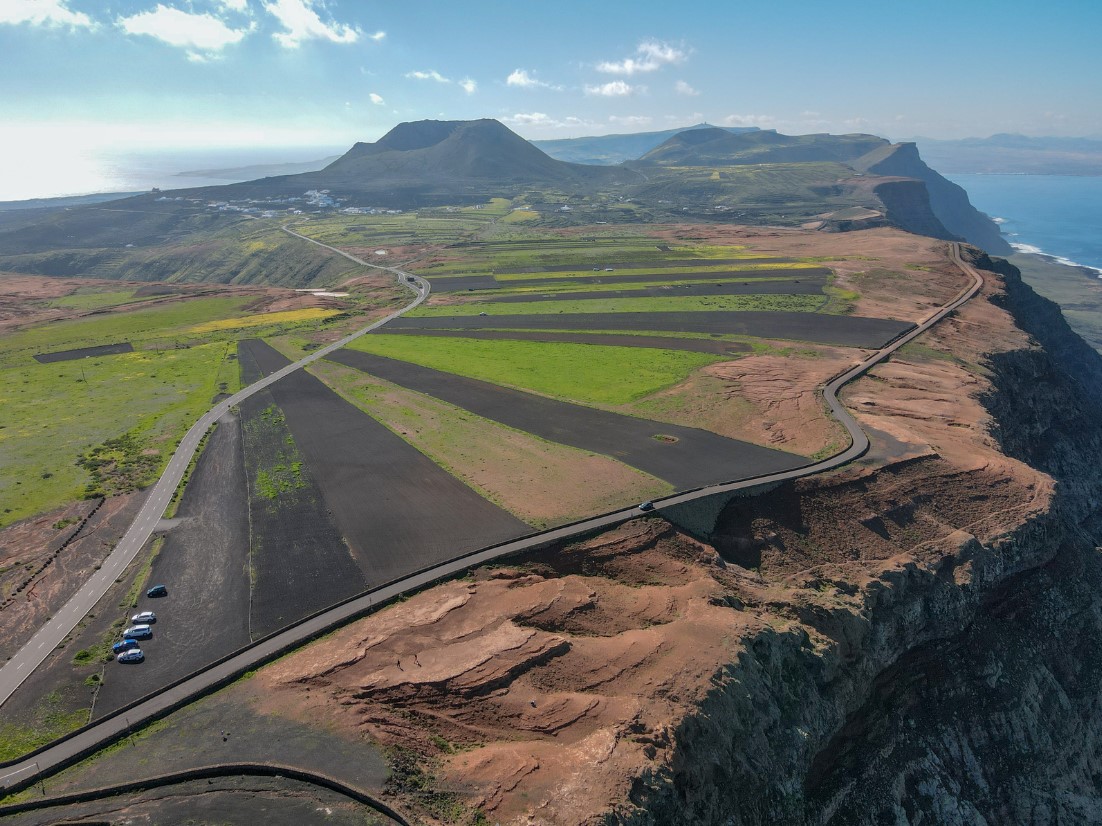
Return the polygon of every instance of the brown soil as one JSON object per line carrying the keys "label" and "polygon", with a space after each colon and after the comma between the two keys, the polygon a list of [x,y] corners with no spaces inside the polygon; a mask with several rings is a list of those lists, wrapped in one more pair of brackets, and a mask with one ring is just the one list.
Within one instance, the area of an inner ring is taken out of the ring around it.
{"label": "brown soil", "polygon": [[[5,604],[0,609],[0,656],[8,657],[77,591],[109,553],[128,525],[141,501],[141,493],[108,498],[75,538],[43,569],[43,564],[77,527],[79,521],[60,528],[53,527],[73,519],[81,519],[93,509],[95,502],[80,501],[52,512],[18,522],[0,531],[0,590]],[[41,568],[28,584],[16,595],[15,589]]]}
{"label": "brown soil", "polygon": [[[810,478],[763,496],[739,500],[725,511],[709,547],[657,519],[639,519],[585,542],[515,558],[508,567],[478,569],[469,578],[440,585],[344,629],[330,637],[261,671],[254,682],[259,702],[291,715],[332,725],[417,753],[435,785],[502,824],[601,823],[600,813],[627,804],[634,780],[668,763],[675,751],[674,733],[755,634],[802,625],[813,647],[852,645],[835,613],[860,611],[888,577],[915,570],[968,582],[972,568],[961,551],[972,538],[989,543],[1050,505],[1052,479],[998,453],[977,398],[990,388],[981,368],[967,362],[970,353],[1029,345],[1005,313],[980,296],[960,310],[955,319],[852,386],[846,396],[873,436],[871,457],[832,475]],[[750,387],[767,387],[777,379],[777,364],[762,356],[747,374]],[[953,343],[954,356],[937,352],[943,338]],[[424,822],[439,822],[428,809],[419,811]],[[799,411],[802,398],[797,392],[789,403]],[[419,797],[402,800],[417,812]],[[800,426],[785,419],[784,433]]]}

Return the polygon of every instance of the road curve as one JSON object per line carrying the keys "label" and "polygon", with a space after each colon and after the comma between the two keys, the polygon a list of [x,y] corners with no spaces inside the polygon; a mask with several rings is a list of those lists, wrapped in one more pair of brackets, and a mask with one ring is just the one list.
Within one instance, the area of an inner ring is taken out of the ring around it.
{"label": "road curve", "polygon": [[401,285],[415,293],[414,300],[401,309],[305,357],[254,383],[215,405],[192,426],[180,442],[164,471],[147,496],[140,510],[123,536],[95,573],[0,670],[0,706],[4,703],[45,658],[55,649],[104,595],[138,553],[152,534],[178,487],[202,438],[213,424],[234,406],[283,377],[321,358],[414,308],[426,300],[431,289],[428,282],[396,268],[371,264],[356,257],[303,236],[284,227],[290,234],[333,251],[359,264],[393,273]]}
{"label": "road curve", "polygon": [[[75,761],[127,733],[132,727],[161,717],[198,696],[226,684],[247,671],[368,612],[378,604],[497,558],[615,526],[641,514],[634,506],[477,551],[399,579],[318,614],[243,649],[165,689],[101,719],[94,724],[4,767],[0,776],[0,789],[20,788]],[[865,454],[870,440],[836,396],[841,388],[926,331],[973,297],[984,284],[979,273],[961,257],[960,244],[951,244],[951,260],[974,281],[950,301],[899,338],[831,379],[822,389],[827,406],[849,432],[852,444],[835,456],[791,470],[706,487],[655,500],[656,510],[718,494],[796,479],[836,468]],[[336,344],[315,356],[333,351]]]}

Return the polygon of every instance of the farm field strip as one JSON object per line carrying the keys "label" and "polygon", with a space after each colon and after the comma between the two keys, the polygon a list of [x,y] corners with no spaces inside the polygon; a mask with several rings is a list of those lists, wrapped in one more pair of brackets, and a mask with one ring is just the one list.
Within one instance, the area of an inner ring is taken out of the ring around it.
{"label": "farm field strip", "polygon": [[[367,582],[327,511],[321,489],[288,428],[283,414],[268,388],[245,400],[239,409],[249,527],[247,539],[251,597],[248,603],[250,635],[254,640],[366,589]],[[239,347],[243,384],[249,384],[264,376],[252,355],[251,345]]]}
{"label": "farm field strip", "polygon": [[[315,475],[326,506],[347,542],[369,587],[478,548],[531,533],[531,527],[484,498],[306,371],[299,370],[272,384],[269,389],[308,467]],[[266,343],[253,340],[244,343],[260,369],[266,376],[290,363]]]}
{"label": "farm field strip", "polygon": [[721,360],[720,356],[670,349],[646,350],[616,346],[507,340],[416,338],[402,336],[372,335],[354,343],[353,349],[470,377],[507,385],[577,402],[601,405],[617,405],[627,403],[678,383],[700,367]]}
{"label": "farm field strip", "polygon": [[492,276],[455,276],[444,278],[433,278],[434,290],[443,293],[467,291],[510,291],[514,293],[552,288],[564,290],[583,289],[588,285],[602,285],[609,289],[625,288],[637,285],[656,285],[686,283],[719,283],[733,281],[749,284],[794,283],[812,282],[824,284],[829,280],[829,271],[809,270],[802,272],[771,271],[765,272],[724,271],[702,276],[698,273],[677,273],[590,275],[570,277],[535,278],[522,281],[498,281]]}
{"label": "farm field strip", "polygon": [[345,349],[330,354],[327,358],[406,388],[438,398],[475,414],[554,442],[607,455],[667,482],[680,491],[730,479],[735,474],[752,475],[797,467],[807,462],[804,457],[722,437],[703,430],[649,420],[578,405],[365,352]]}
{"label": "farm field strip", "polygon": [[437,314],[427,317],[404,317],[395,321],[388,329],[416,330],[425,329],[494,329],[646,331],[665,331],[676,333],[728,334],[759,338],[792,340],[872,349],[882,346],[915,325],[911,323],[878,318],[798,312],[720,311],[690,312],[547,313],[479,315],[473,314]]}
{"label": "farm field strip", "polygon": [[779,281],[775,282],[749,284],[735,283],[730,284],[702,283],[657,285],[632,289],[610,289],[605,286],[595,286],[588,291],[542,293],[534,291],[527,291],[521,294],[511,294],[494,290],[491,296],[481,292],[471,297],[478,301],[486,300],[496,303],[511,303],[607,299],[652,298],[674,298],[686,296],[726,296],[739,295],[754,296],[777,295],[810,295],[823,296],[821,283]]}
{"label": "farm field strip", "polygon": [[683,296],[679,295],[618,298],[596,296],[569,300],[552,298],[542,301],[532,301],[519,303],[483,301],[426,307],[422,306],[408,315],[409,319],[419,318],[467,316],[515,316],[531,314],[639,314],[643,313],[672,314],[761,311],[784,312],[812,314],[824,308],[830,299],[821,295],[749,295]]}
{"label": "farm field strip", "polygon": [[[796,263],[797,259],[782,257],[762,256],[756,253],[749,253],[744,256],[736,256],[724,258],[704,258],[696,257],[674,258],[656,258],[652,260],[618,261],[614,259],[602,264],[602,267],[612,267],[618,269],[663,269],[668,268],[679,269],[708,268],[732,265],[779,265]],[[508,275],[544,272],[555,272],[564,273],[592,269],[593,265],[585,266],[574,263],[546,266],[538,269],[529,267],[515,268],[504,267],[495,269],[494,273],[498,275]],[[668,253],[659,251],[663,256]]]}
{"label": "farm field strip", "polygon": [[[616,277],[618,272],[620,276],[626,278],[642,276],[664,276],[672,281],[680,275],[706,278],[718,273],[733,273],[744,274],[749,277],[763,273],[789,274],[795,277],[805,272],[827,273],[831,272],[817,263],[807,262],[796,262],[779,265],[772,262],[761,264],[734,262],[740,265],[734,268],[729,264],[682,268],[658,269],[646,267],[637,268],[627,272],[621,272],[615,268],[585,268],[554,272],[550,276],[559,279],[565,279],[585,277]],[[539,269],[526,273],[508,274],[494,273],[494,277],[500,282],[515,283],[522,283],[548,277],[548,271]]]}
{"label": "farm field strip", "polygon": [[620,333],[587,333],[562,331],[486,330],[416,330],[388,329],[388,334],[399,335],[417,335],[427,337],[444,337],[486,340],[502,340],[569,343],[657,349],[670,349],[721,355],[730,355],[749,352],[753,349],[744,342],[723,341],[706,338],[683,338],[642,334]]}
{"label": "farm field strip", "polygon": [[130,342],[110,344],[53,352],[46,354],[36,354],[33,359],[41,364],[54,363],[92,357],[114,355],[124,353],[133,352],[134,348]]}
{"label": "farm field strip", "polygon": [[529,524],[542,529],[673,492],[672,486],[604,455],[557,444],[476,415],[428,395],[416,392],[334,362],[318,361],[309,370],[344,397],[485,496]]}

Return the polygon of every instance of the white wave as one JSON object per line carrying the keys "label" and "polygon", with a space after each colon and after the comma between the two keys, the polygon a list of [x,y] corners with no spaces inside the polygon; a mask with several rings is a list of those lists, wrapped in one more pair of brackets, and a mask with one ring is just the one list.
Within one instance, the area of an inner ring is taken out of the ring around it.
{"label": "white wave", "polygon": [[995,223],[1001,225],[1007,223],[1007,219],[999,217],[993,217],[992,220]]}
{"label": "white wave", "polygon": [[1038,255],[1059,264],[1071,267],[1088,270],[1097,274],[1097,277],[1102,278],[1102,268],[1089,265],[1084,265],[1065,257],[1051,254],[1034,245],[1014,242],[1010,242],[1012,246],[1018,253]]}

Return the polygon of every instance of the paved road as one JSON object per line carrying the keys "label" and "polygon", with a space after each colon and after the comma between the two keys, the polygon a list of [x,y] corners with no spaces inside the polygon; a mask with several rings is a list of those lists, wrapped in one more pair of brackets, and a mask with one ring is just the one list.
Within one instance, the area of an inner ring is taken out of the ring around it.
{"label": "paved road", "polygon": [[[127,733],[132,726],[160,717],[210,689],[228,683],[244,672],[371,610],[371,606],[497,558],[617,525],[639,515],[637,508],[629,508],[478,551],[391,583],[276,634],[179,683],[103,720],[75,735],[7,767],[0,777],[0,789],[23,785],[39,775],[47,775]],[[828,382],[823,391],[826,404],[851,435],[851,446],[833,457],[798,468],[685,492],[655,501],[658,510],[715,494],[792,480],[833,469],[863,455],[869,446],[869,439],[836,396],[843,386],[885,359],[973,297],[983,285],[981,275],[961,258],[959,245],[951,244],[951,258],[974,282],[910,331]],[[428,292],[427,285],[421,287],[420,301]],[[303,361],[289,367],[297,369]]]}
{"label": "paved road", "polygon": [[203,437],[210,427],[232,407],[285,376],[329,354],[419,305],[429,296],[429,283],[395,268],[372,264],[284,228],[290,234],[333,251],[359,264],[393,273],[401,284],[415,293],[415,299],[402,309],[331,344],[247,387],[217,404],[197,421],[184,437],[129,528],[99,569],[84,585],[0,670],[0,704],[4,703],[44,659],[55,649],[102,597],[144,546],[164,513]]}

